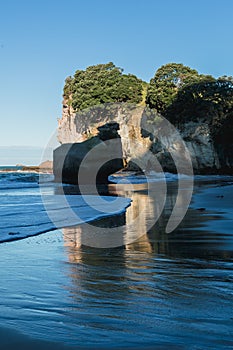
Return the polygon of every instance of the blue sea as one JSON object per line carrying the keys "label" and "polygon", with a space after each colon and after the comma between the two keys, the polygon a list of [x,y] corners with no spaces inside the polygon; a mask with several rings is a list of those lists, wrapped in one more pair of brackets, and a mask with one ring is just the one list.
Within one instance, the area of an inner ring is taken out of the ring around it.
{"label": "blue sea", "polygon": [[130,199],[121,197],[117,198],[112,196],[82,195],[65,193],[62,185],[54,183],[53,179],[53,175],[44,173],[40,174],[36,172],[26,171],[22,171],[22,167],[0,167],[0,242],[16,240],[46,232],[59,228],[72,226],[108,216],[119,214],[130,204]]}
{"label": "blue sea", "polygon": [[0,172],[0,329],[1,349],[173,349],[177,350],[200,349],[233,349],[233,315],[232,311],[233,297],[233,284],[232,177],[197,177],[193,201],[184,219],[174,232],[167,234],[165,228],[177,198],[177,177],[166,173],[167,185],[166,201],[162,212],[158,217],[161,201],[157,185],[161,176],[152,174],[149,179],[153,184],[150,193],[143,177],[111,177],[112,183],[102,195],[91,194],[82,196],[75,191],[75,186],[62,186],[53,182],[52,174],[25,173],[19,168]]}

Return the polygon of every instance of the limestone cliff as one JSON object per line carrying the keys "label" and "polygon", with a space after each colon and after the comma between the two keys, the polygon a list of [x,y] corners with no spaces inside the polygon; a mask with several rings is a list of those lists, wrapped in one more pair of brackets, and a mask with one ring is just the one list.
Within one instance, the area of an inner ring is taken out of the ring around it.
{"label": "limestone cliff", "polygon": [[[98,127],[107,123],[115,121],[119,124],[119,134],[121,138],[123,157],[124,163],[131,171],[138,168],[145,169],[152,169],[159,170],[155,167],[154,154],[165,171],[176,172],[176,166],[170,154],[178,154],[177,161],[181,163],[184,161],[184,154],[178,150],[180,146],[177,137],[177,133],[172,129],[161,132],[161,125],[156,122],[157,116],[150,117],[150,113],[145,113],[144,107],[117,106],[108,108],[101,106],[90,111],[76,114],[64,103],[62,117],[59,121],[58,134],[58,139],[61,144],[80,142],[87,140],[98,134]],[[220,145],[215,144],[211,135],[210,126],[202,120],[179,124],[179,134],[184,141],[189,151],[192,160],[193,168],[195,173],[231,173],[233,166],[233,161],[229,151]]]}

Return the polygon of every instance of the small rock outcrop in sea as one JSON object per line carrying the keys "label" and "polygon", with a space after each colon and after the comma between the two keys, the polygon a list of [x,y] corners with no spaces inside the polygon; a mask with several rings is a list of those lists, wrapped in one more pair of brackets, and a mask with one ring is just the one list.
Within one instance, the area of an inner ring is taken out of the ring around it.
{"label": "small rock outcrop in sea", "polygon": [[19,164],[16,165],[16,166],[21,168],[21,171],[33,172],[44,173],[52,173],[53,167],[53,162],[51,160],[47,160],[45,161],[44,161],[37,166],[30,166]]}
{"label": "small rock outcrop in sea", "polygon": [[55,181],[59,182],[77,184],[85,184],[106,183],[108,182],[108,176],[113,173],[123,168],[123,164],[122,147],[120,135],[118,134],[119,126],[117,122],[109,122],[97,128],[97,134],[83,141],[84,142],[66,143],[62,144],[61,146],[54,150],[54,165],[53,169],[55,177]]}

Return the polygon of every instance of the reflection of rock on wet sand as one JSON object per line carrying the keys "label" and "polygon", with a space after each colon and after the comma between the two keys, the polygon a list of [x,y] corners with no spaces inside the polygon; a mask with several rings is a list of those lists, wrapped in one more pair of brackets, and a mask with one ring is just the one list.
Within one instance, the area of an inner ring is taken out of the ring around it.
{"label": "reflection of rock on wet sand", "polygon": [[[166,203],[164,206],[164,194],[161,188],[160,184],[153,184],[148,193],[148,189],[146,184],[129,185],[109,185],[109,194],[116,195],[132,198],[131,206],[127,208],[126,212],[118,216],[109,217],[90,224],[85,224],[75,227],[63,229],[65,245],[69,247],[70,257],[73,261],[80,260],[80,249],[82,246],[101,247],[124,247],[125,250],[132,250],[151,253],[152,251],[161,254],[169,254],[176,255],[181,247],[182,243],[177,243],[177,235],[165,233],[165,228],[169,217],[176,201],[178,201],[181,207],[186,195],[186,190],[181,191],[181,196],[177,199],[177,187],[174,183],[168,185],[166,199]],[[188,219],[184,220],[187,225]]]}
{"label": "reflection of rock on wet sand", "polygon": [[[109,186],[110,194],[116,194],[131,198],[132,202],[125,213],[120,216],[110,217],[93,224],[93,226],[86,225],[81,225],[76,227],[63,229],[64,236],[64,240],[69,256],[70,262],[78,262],[82,261],[82,256],[83,246],[88,246],[88,243],[92,243],[90,239],[96,238],[97,243],[101,241],[101,226],[106,228],[107,232],[104,238],[110,239],[112,236],[112,227],[117,224],[124,225],[118,227],[116,232],[117,240],[113,236],[113,241],[118,242],[121,248],[125,253],[135,251],[160,254],[170,257],[205,257],[214,253],[217,256],[225,257],[227,248],[224,246],[227,242],[224,241],[230,238],[222,234],[212,233],[202,229],[207,221],[214,219],[211,214],[201,215],[199,211],[192,209],[188,211],[180,227],[170,234],[165,234],[165,228],[173,207],[177,198],[177,191],[176,184],[168,184],[166,203],[163,211],[155,225],[151,226],[159,212],[160,208],[160,198],[156,191],[151,191],[149,197],[144,184],[135,186],[136,191],[128,189],[126,185]],[[186,193],[185,188],[180,198],[178,198],[180,205],[185,199]]]}
{"label": "reflection of rock on wet sand", "polygon": [[70,264],[71,263],[78,263],[82,261],[81,248],[82,244],[81,237],[82,229],[81,231],[81,226],[76,226],[78,227],[72,227],[64,228],[62,229],[63,235],[64,243],[68,250],[68,255]]}
{"label": "reflection of rock on wet sand", "polygon": [[[96,247],[104,247],[105,240],[110,247],[117,247],[124,246],[125,249],[130,250],[137,250],[151,252],[151,245],[148,239],[147,232],[154,224],[155,220],[159,215],[161,211],[161,199],[159,196],[159,191],[157,191],[158,195],[154,196],[157,193],[154,190],[149,196],[145,185],[138,185],[134,187],[138,191],[127,190],[126,185],[115,185],[110,187],[110,194],[121,195],[131,198],[131,206],[127,208],[126,213],[100,220],[90,224],[84,224],[76,227],[68,228],[64,228],[63,231],[65,244],[74,255],[74,249],[79,256],[78,252],[82,245]],[[76,260],[76,258],[72,256],[71,260]]]}

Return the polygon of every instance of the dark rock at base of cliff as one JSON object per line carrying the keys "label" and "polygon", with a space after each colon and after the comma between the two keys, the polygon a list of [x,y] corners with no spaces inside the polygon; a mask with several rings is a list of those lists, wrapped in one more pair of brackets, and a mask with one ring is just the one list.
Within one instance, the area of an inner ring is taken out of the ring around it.
{"label": "dark rock at base of cliff", "polygon": [[107,123],[107,124],[99,128],[99,134],[81,143],[63,144],[61,146],[54,150],[54,163],[53,170],[56,182],[60,182],[72,184],[78,184],[79,186],[87,184],[92,185],[104,183],[108,183],[108,176],[117,171],[123,168],[123,161],[121,140],[118,134],[119,125],[116,123]]}

